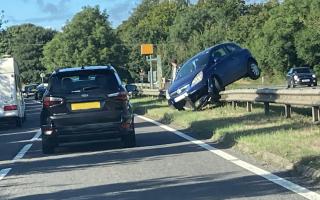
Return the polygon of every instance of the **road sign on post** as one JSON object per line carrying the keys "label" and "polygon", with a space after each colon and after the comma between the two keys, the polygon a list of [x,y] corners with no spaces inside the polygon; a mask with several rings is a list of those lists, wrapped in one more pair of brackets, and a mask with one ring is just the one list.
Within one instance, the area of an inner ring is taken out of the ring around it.
{"label": "road sign on post", "polygon": [[153,44],[142,44],[141,47],[141,55],[152,55],[154,53],[153,48]]}

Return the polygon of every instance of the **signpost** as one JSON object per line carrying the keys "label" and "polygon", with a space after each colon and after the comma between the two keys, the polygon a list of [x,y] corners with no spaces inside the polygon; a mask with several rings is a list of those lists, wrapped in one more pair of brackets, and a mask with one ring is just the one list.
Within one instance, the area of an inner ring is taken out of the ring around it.
{"label": "signpost", "polygon": [[40,76],[43,84],[44,81],[45,73],[40,73]]}
{"label": "signpost", "polygon": [[152,62],[154,59],[153,60],[152,55],[154,52],[154,48],[153,44],[142,44],[141,47],[141,55],[142,55],[146,56],[146,60],[149,62],[150,68],[150,87],[152,90],[154,86],[153,85],[153,75]]}

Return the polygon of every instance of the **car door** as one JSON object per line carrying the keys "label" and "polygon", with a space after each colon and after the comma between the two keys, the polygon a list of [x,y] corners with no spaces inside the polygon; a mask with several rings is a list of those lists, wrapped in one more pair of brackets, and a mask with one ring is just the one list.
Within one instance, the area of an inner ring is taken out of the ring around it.
{"label": "car door", "polygon": [[247,56],[245,56],[245,51],[240,47],[232,43],[228,43],[224,45],[230,55],[229,56],[230,62],[232,63],[233,67],[234,76],[234,80],[237,80],[247,75],[248,68],[247,64],[248,58],[247,60]]}
{"label": "car door", "polygon": [[211,61],[213,69],[213,74],[219,77],[220,80],[224,87],[225,86],[232,82],[236,79],[234,68],[236,61],[231,58],[231,54],[223,47],[223,44],[212,49],[211,54]]}

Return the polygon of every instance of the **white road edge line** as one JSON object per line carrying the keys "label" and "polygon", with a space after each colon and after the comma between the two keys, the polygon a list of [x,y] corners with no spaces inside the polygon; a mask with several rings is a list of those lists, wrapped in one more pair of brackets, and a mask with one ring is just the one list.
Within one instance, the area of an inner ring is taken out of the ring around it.
{"label": "white road edge line", "polygon": [[26,153],[32,146],[32,144],[28,144],[26,145],[25,145],[13,159],[12,161],[15,162],[20,159],[23,158],[23,157]]}
{"label": "white road edge line", "polygon": [[143,116],[137,115],[135,116],[139,117],[139,118],[152,123],[162,128],[163,129],[173,133],[189,141],[202,147],[224,159],[233,163],[238,166],[243,168],[272,182],[285,188],[289,190],[310,200],[320,200],[320,194],[311,191],[303,187],[289,181],[271,173],[239,159],[223,151],[213,147],[209,145],[202,141],[196,139],[179,131],[175,129],[160,123],[156,121]]}
{"label": "white road edge line", "polygon": [[10,172],[12,168],[7,168],[0,170],[0,181],[4,178],[5,178],[6,175]]}

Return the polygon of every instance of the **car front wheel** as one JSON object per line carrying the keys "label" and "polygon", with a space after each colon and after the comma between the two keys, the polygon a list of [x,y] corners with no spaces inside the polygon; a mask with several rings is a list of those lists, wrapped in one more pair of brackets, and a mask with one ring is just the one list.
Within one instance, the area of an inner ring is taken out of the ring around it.
{"label": "car front wheel", "polygon": [[256,62],[252,60],[251,59],[248,63],[248,75],[251,79],[255,80],[259,78],[260,76],[260,70],[258,66],[257,62]]}

